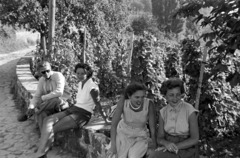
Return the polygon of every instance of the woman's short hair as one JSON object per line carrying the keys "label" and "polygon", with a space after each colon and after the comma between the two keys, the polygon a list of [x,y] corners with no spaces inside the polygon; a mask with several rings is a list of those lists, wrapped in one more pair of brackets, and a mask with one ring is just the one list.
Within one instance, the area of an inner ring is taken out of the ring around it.
{"label": "woman's short hair", "polygon": [[166,95],[167,91],[167,90],[172,89],[178,87],[180,88],[181,94],[184,94],[185,92],[184,82],[180,79],[178,78],[171,78],[163,82],[161,87],[160,90],[160,91],[162,95]]}
{"label": "woman's short hair", "polygon": [[140,90],[142,90],[147,91],[147,87],[143,84],[136,82],[129,84],[126,88],[124,92],[124,97],[125,99],[129,99],[129,96],[131,96],[136,92]]}
{"label": "woman's short hair", "polygon": [[90,79],[88,78],[92,77],[93,73],[93,71],[91,67],[92,66],[87,65],[89,64],[82,63],[78,63],[75,67],[74,71],[76,74],[77,69],[81,68],[85,70],[83,71],[85,71],[87,75],[87,79]]}

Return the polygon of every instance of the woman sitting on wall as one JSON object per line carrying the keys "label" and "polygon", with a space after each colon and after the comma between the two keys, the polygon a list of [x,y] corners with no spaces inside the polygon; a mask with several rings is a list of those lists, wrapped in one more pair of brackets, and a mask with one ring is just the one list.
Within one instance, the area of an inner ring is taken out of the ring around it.
{"label": "woman sitting on wall", "polygon": [[160,110],[159,123],[157,142],[160,147],[157,148],[156,151],[149,156],[151,158],[194,158],[196,151],[196,149],[194,145],[198,143],[199,136],[197,116],[196,115],[197,110],[191,105],[182,100],[183,96],[185,92],[184,86],[184,82],[177,78],[172,78],[162,83],[161,92],[165,97],[167,101],[168,105]]}
{"label": "woman sitting on wall", "polygon": [[41,136],[40,143],[37,153],[37,157],[40,158],[46,158],[47,156],[46,155],[53,142],[54,138],[54,134],[58,132],[70,129],[82,127],[88,123],[90,119],[93,112],[95,105],[107,124],[106,117],[103,113],[101,107],[99,93],[99,89],[96,83],[91,79],[93,72],[90,66],[86,64],[77,64],[75,67],[75,72],[77,76],[80,81],[78,85],[78,91],[76,97],[76,104],[65,111],[52,115],[44,119],[43,127],[41,132]]}
{"label": "woman sitting on wall", "polygon": [[[155,131],[155,113],[154,106],[151,100],[150,100],[145,97],[147,88],[143,85],[138,83],[131,83],[126,89],[123,97],[119,101],[115,112],[112,120],[111,131],[111,144],[110,148],[108,152],[108,157],[116,156],[118,158],[139,158],[143,157],[146,153],[150,145],[155,151],[156,146]],[[149,132],[146,126],[147,121],[149,121],[151,135],[152,141],[149,136]]]}

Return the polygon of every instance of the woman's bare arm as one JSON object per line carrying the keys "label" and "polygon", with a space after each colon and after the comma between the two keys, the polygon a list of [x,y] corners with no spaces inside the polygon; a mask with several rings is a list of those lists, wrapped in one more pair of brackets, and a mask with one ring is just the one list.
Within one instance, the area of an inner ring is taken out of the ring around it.
{"label": "woman's bare arm", "polygon": [[105,116],[102,110],[102,107],[100,101],[99,90],[97,89],[92,89],[90,92],[91,95],[96,106],[96,108],[101,115],[105,122],[108,123],[107,120],[107,116]]}
{"label": "woman's bare arm", "polygon": [[112,119],[111,128],[111,143],[112,145],[116,145],[116,140],[117,126],[120,120],[121,120],[121,116],[123,112],[124,102],[125,100],[123,95],[119,100],[117,104],[116,111],[115,111]]}
{"label": "woman's bare arm", "polygon": [[151,134],[152,141],[155,149],[157,147],[156,143],[157,145],[156,138],[156,119],[155,106],[151,100],[149,102],[149,109],[148,113],[149,119],[149,126]]}
{"label": "woman's bare arm", "polygon": [[190,147],[198,143],[199,137],[199,132],[198,123],[197,116],[195,112],[193,112],[189,117],[190,138],[187,139],[181,142],[176,144],[179,150],[180,149],[185,149]]}

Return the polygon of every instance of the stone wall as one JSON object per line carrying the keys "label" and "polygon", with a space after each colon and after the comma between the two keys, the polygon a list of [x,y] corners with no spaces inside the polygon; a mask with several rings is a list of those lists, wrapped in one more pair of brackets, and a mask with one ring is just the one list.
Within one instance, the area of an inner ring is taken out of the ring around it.
{"label": "stone wall", "polygon": [[[94,117],[93,117],[89,123],[82,129],[74,129],[61,132],[55,135],[55,145],[59,145],[65,149],[71,152],[75,155],[80,158],[106,158],[106,152],[105,147],[110,141],[109,136],[110,132],[109,131],[110,127],[105,125],[103,120],[100,120]],[[16,66],[16,81],[13,90],[17,106],[24,112],[27,108],[29,104],[29,101],[32,97],[36,90],[38,81],[32,76],[31,70],[32,56],[23,56],[18,62]]]}

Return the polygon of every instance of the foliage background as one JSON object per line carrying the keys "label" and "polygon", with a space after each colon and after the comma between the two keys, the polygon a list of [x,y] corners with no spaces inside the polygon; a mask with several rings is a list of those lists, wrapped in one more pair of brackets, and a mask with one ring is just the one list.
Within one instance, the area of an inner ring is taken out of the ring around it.
{"label": "foliage background", "polygon": [[[159,92],[160,85],[166,78],[179,77],[185,81],[187,89],[185,96],[186,101],[194,105],[199,81],[200,67],[202,63],[203,47],[208,46],[207,62],[205,63],[205,71],[202,82],[199,113],[200,139],[199,145],[201,154],[210,157],[240,157],[238,150],[239,146],[239,91],[239,55],[238,51],[239,43],[239,2],[229,0],[225,1],[201,0],[190,1],[172,0],[141,0],[127,1],[119,0],[115,1],[105,0],[69,0],[56,2],[56,27],[55,50],[44,53],[40,44],[35,56],[35,75],[38,76],[36,64],[44,58],[50,61],[56,71],[61,71],[65,76],[73,92],[71,103],[74,104],[77,80],[73,73],[73,66],[82,60],[83,48],[83,30],[86,29],[86,61],[94,68],[95,74],[94,78],[101,90],[102,100],[107,100],[104,110],[109,113],[109,107],[115,104],[117,100],[117,96],[121,94],[128,81],[139,81],[145,83],[149,88],[148,96],[154,100],[157,111],[166,104],[164,99]],[[41,33],[41,37],[47,36],[48,28],[48,5],[45,0],[7,1],[0,2],[2,8],[1,13],[5,15],[0,17],[1,22],[16,27],[21,26]],[[131,69],[130,73],[127,64],[131,42],[133,45]],[[132,42],[131,37],[133,32],[135,37]]]}
{"label": "foliage background", "polygon": [[23,39],[17,37],[17,32],[13,28],[5,26],[0,26],[0,54],[4,54],[15,51],[20,50],[26,48],[31,45],[35,45],[36,43],[36,41],[31,38],[27,38],[27,37]]}

